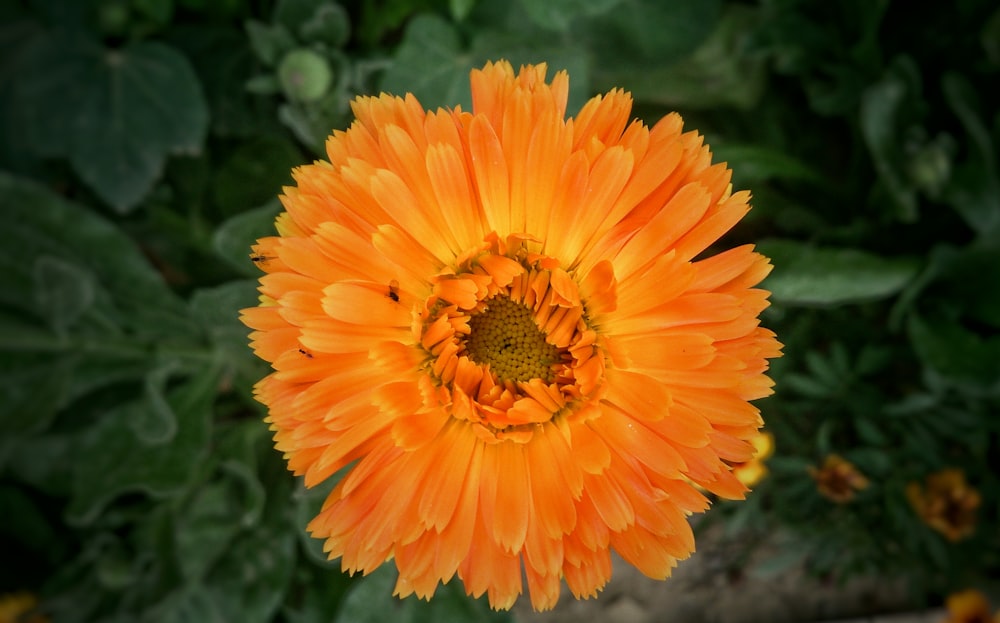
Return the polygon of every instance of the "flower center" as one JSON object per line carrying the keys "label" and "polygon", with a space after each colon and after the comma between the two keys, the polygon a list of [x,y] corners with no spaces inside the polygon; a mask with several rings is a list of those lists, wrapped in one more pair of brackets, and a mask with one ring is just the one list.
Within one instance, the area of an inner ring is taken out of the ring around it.
{"label": "flower center", "polygon": [[470,333],[465,339],[465,346],[469,359],[481,365],[487,365],[500,381],[526,382],[537,377],[549,384],[555,380],[553,365],[560,361],[559,349],[546,341],[544,333],[535,324],[532,310],[504,295],[497,295],[487,301],[487,308],[469,318]]}

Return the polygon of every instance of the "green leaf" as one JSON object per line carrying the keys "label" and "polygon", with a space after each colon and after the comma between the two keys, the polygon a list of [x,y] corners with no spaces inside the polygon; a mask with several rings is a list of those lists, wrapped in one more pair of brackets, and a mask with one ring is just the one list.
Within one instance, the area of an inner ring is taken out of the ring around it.
{"label": "green leaf", "polygon": [[142,443],[131,430],[130,422],[135,413],[136,403],[127,403],[105,414],[102,420],[88,430],[77,451],[73,483],[73,492],[67,511],[67,520],[78,525],[90,523],[110,500],[125,492],[136,491],[157,497],[176,493],[186,484],[206,453],[212,414],[211,408],[217,391],[217,373],[207,369],[199,372],[189,381],[168,393],[166,399],[172,411],[177,414],[177,433],[169,444],[149,445]]}
{"label": "green leaf", "polygon": [[726,162],[733,173],[735,187],[745,188],[764,181],[775,180],[801,181],[813,183],[821,183],[823,179],[818,171],[796,158],[786,153],[764,145],[750,144],[721,144],[713,145],[713,162]]}
{"label": "green leaf", "polygon": [[74,130],[74,143],[70,158],[75,170],[106,201],[121,213],[128,212],[144,198],[162,172],[168,154],[199,154],[207,131],[208,111],[196,76],[184,57],[163,44],[143,42],[112,52],[106,52],[100,68],[87,79],[91,81],[87,98],[80,103]]}
{"label": "green leaf", "polygon": [[449,7],[452,18],[456,21],[461,22],[471,13],[476,4],[477,0],[449,0]]}
{"label": "green leaf", "polygon": [[232,541],[241,532],[259,526],[268,495],[257,474],[255,452],[264,445],[267,429],[259,421],[243,420],[217,436],[218,441],[212,454],[212,466],[207,472],[211,478],[193,491],[188,500],[177,509],[173,530],[180,566],[187,582],[196,584],[203,582],[210,569],[230,551]]}
{"label": "green leaf", "polygon": [[102,199],[122,214],[130,211],[144,198],[163,171],[168,155],[198,153],[202,147],[208,124],[208,111],[196,76],[185,58],[173,49],[160,43],[142,42],[111,51],[79,36],[52,33],[37,45],[18,88],[31,134],[41,154],[67,156],[75,171]]}
{"label": "green leaf", "polygon": [[474,64],[461,53],[459,36],[453,26],[442,18],[429,14],[418,14],[408,23],[401,43],[394,56],[392,65],[383,74],[379,87],[382,91],[396,94],[413,93],[426,108],[461,105],[466,109],[471,109],[468,72]]}
{"label": "green leaf", "polygon": [[0,359],[11,364],[0,383],[10,390],[10,400],[2,401],[5,420],[23,433],[43,431],[55,413],[80,396],[113,383],[142,378],[153,364],[151,355],[172,345],[195,343],[199,335],[183,303],[167,287],[129,238],[107,221],[78,205],[69,203],[38,186],[0,173],[0,209],[10,220],[8,231],[10,238],[0,249],[0,266],[5,274],[5,287],[0,292]]}
{"label": "green leaf", "polygon": [[267,65],[274,66],[286,52],[296,47],[297,43],[288,30],[280,24],[272,25],[250,20],[245,25],[251,48],[259,59]]}
{"label": "green leaf", "polygon": [[968,160],[958,168],[945,192],[946,199],[976,232],[982,234],[993,231],[1000,231],[1000,175],[997,170],[997,159],[989,129],[981,118],[979,101],[975,90],[965,78],[955,73],[947,73],[943,79],[942,87],[948,103],[965,128],[971,143]]}
{"label": "green leaf", "polygon": [[62,334],[88,310],[95,300],[95,286],[90,273],[73,264],[59,258],[46,255],[37,258],[34,263],[33,275],[35,283],[36,302],[40,311],[48,320],[57,333]]}
{"label": "green leaf", "polygon": [[917,220],[917,190],[908,183],[901,171],[900,165],[902,158],[898,134],[902,114],[901,110],[909,97],[914,97],[904,77],[892,72],[879,82],[869,87],[862,95],[860,113],[860,127],[881,181],[895,205],[897,214],[905,223]]}
{"label": "green leaf", "polygon": [[401,601],[392,597],[393,590],[398,574],[393,563],[386,563],[367,575],[355,581],[353,586],[345,597],[333,623],[380,623],[387,621],[409,622],[409,612],[402,611],[407,601]]}
{"label": "green leaf", "polygon": [[228,550],[227,555],[214,566],[206,578],[205,585],[210,588],[210,596],[220,612],[227,614],[225,620],[246,623],[269,623],[283,601],[295,567],[295,535],[291,533],[286,523],[274,521],[265,523],[239,533]]}
{"label": "green leaf", "polygon": [[220,225],[212,236],[212,247],[216,254],[230,266],[247,276],[258,277],[262,272],[256,267],[251,259],[251,246],[260,238],[276,235],[274,220],[282,210],[282,206],[276,198],[261,206],[231,217]]}
{"label": "green leaf", "polygon": [[298,31],[304,42],[311,43],[319,43],[335,48],[340,48],[346,45],[350,37],[351,31],[350,16],[344,8],[335,2],[322,2],[314,11],[309,18],[300,24]]}
{"label": "green leaf", "polygon": [[622,0],[550,0],[543,2],[532,0],[520,0],[525,11],[532,21],[538,25],[551,30],[566,31],[569,27],[573,20],[581,16],[590,16],[602,14],[619,4]]}
{"label": "green leaf", "polygon": [[907,329],[914,348],[922,361],[950,381],[975,393],[986,392],[993,394],[1000,392],[1000,378],[996,373],[996,362],[1000,360],[1000,336],[984,337],[967,329],[956,322],[946,318],[924,319],[913,313],[909,319]]}
{"label": "green leaf", "polygon": [[[759,21],[757,11],[738,5],[728,8],[719,20],[714,13],[684,18],[694,20],[704,19],[708,27],[715,26],[706,39],[692,41],[690,49],[675,53],[676,58],[638,61],[600,54],[595,60],[596,83],[599,90],[625,86],[638,101],[678,109],[708,109],[722,107],[752,108],[763,95],[765,83],[764,59],[750,50],[750,26]],[[696,27],[684,27],[684,34],[702,28],[700,24]],[[712,11],[711,3],[705,3],[703,10]],[[676,6],[684,3],[664,3],[663,6]]]}
{"label": "green leaf", "polygon": [[791,305],[837,305],[882,299],[893,295],[903,289],[909,281],[915,277],[919,268],[918,263],[910,259],[884,258],[858,250],[817,247],[792,240],[769,240],[758,245],[758,250],[770,258],[776,268],[762,285],[771,291],[775,301]]}
{"label": "green leaf", "polygon": [[356,580],[343,573],[337,568],[321,568],[314,565],[299,565],[297,572],[289,591],[295,598],[288,600],[282,610],[283,619],[289,623],[330,623],[341,604],[344,594]]}
{"label": "green leaf", "polygon": [[593,49],[601,50],[605,67],[614,66],[620,63],[631,64],[651,62],[660,65],[678,61],[692,52],[710,34],[721,14],[722,3],[717,0],[666,2],[655,0],[622,0],[610,11],[604,14],[592,16],[581,28],[582,33],[592,44]]}
{"label": "green leaf", "polygon": [[260,406],[252,397],[252,386],[269,372],[268,365],[254,355],[248,347],[248,329],[239,319],[240,310],[258,305],[257,281],[237,280],[211,288],[198,289],[192,296],[190,302],[192,317],[198,321],[207,335],[212,348],[213,359],[223,366],[223,384],[234,385],[247,402],[255,407]]}
{"label": "green leaf", "polygon": [[458,581],[452,581],[438,589],[433,598],[428,601],[422,601],[408,600],[414,612],[411,620],[415,623],[434,623],[445,621],[452,623],[478,623],[482,622],[503,623],[514,620],[512,616],[508,611],[499,612],[491,610],[485,598],[474,599],[466,595],[462,586]]}
{"label": "green leaf", "polygon": [[350,465],[313,488],[307,488],[299,482],[292,495],[294,506],[294,523],[299,529],[300,545],[310,559],[319,564],[330,567],[331,562],[327,553],[323,551],[324,540],[312,537],[304,528],[314,518],[319,514],[325,501],[334,487],[350,469]]}
{"label": "green leaf", "polygon": [[142,400],[137,404],[133,414],[128,420],[131,428],[140,442],[151,445],[172,441],[177,431],[177,415],[173,410],[165,394],[168,381],[176,369],[176,362],[171,361],[152,370],[144,378]]}

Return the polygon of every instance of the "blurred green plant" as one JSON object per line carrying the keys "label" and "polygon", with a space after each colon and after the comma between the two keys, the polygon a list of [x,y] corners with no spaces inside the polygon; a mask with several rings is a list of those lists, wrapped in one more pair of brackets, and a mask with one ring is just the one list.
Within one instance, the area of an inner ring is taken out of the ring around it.
{"label": "blurred green plant", "polygon": [[[468,70],[497,57],[569,70],[571,111],[596,92],[618,86],[633,91],[637,114],[652,120],[678,109],[734,170],[734,186],[753,189],[756,208],[730,237],[757,243],[774,261],[772,306],[764,320],[784,341],[786,355],[773,366],[778,393],[760,405],[777,447],[766,478],[744,505],[723,504],[707,517],[727,521],[730,530],[786,534],[789,551],[769,566],[796,564],[841,580],[859,572],[899,576],[929,598],[1000,575],[1000,198],[1000,95],[1000,9],[985,0],[939,3],[914,20],[908,5],[887,2],[580,0],[359,0],[25,0],[0,5],[0,201],[10,232],[0,250],[0,388],[0,539],[8,564],[0,572],[0,592],[35,591],[56,621],[147,620],[343,621],[506,620],[449,584],[430,602],[390,600],[392,569],[348,579],[303,530],[326,490],[307,491],[286,472],[252,396],[252,383],[266,372],[250,352],[236,311],[255,302],[250,242],[271,232],[279,192],[294,166],[323,155],[326,136],[351,122],[350,100],[359,93],[413,92],[426,107],[469,105]],[[973,535],[952,543],[923,523],[904,495],[908,485],[945,468],[959,468],[982,497]],[[821,495],[808,471],[830,454],[842,455],[871,483],[841,505]]]}

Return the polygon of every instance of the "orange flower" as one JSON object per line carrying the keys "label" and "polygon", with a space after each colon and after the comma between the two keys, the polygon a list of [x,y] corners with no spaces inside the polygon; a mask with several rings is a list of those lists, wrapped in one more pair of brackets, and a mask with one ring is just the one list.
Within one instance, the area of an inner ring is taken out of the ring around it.
{"label": "orange flower", "polygon": [[986,597],[980,591],[970,589],[949,595],[946,601],[946,606],[949,617],[941,623],[1000,623],[1000,611],[991,617],[990,604]]}
{"label": "orange flower", "polygon": [[836,454],[829,454],[819,469],[809,466],[809,472],[816,482],[817,488],[822,495],[837,503],[845,503],[853,499],[857,491],[867,488],[869,481],[853,464]]}
{"label": "orange flower", "polygon": [[565,119],[569,76],[561,71],[548,84],[545,65],[523,67],[518,74],[502,61],[471,73],[473,109],[425,111],[414,97],[359,97],[352,106],[358,120],[326,142],[329,160],[296,169],[276,224],[279,236],[259,240],[253,258],[263,268],[261,306],[243,311],[255,351],[276,370],[255,387],[289,467],[311,487],[351,464],[309,529],[346,571],[368,573],[391,558],[400,572],[395,594],[430,598],[439,583],[457,576],[471,595],[487,594],[494,609],[511,608],[526,581],[534,609],[550,609],[558,599],[562,577],[576,597],[592,597],[609,581],[612,549],[649,576],[663,578],[695,548],[687,516],[708,506],[692,482],[722,496],[739,499],[746,492],[726,463],[749,460],[761,417],[749,401],[771,394],[766,360],[781,354],[773,333],[757,325],[769,292],[753,288],[771,267],[749,244],[693,261],[748,212],[748,192],[732,193],[726,166],[712,165],[709,149],[673,113],[651,128],[631,119],[631,97],[618,89],[589,101],[574,119]]}
{"label": "orange flower", "polygon": [[48,618],[43,616],[37,611],[38,601],[34,594],[23,591],[0,595],[0,623],[48,623]]}
{"label": "orange flower", "polygon": [[731,463],[732,470],[737,479],[747,487],[751,487],[757,484],[767,475],[768,471],[764,461],[772,455],[774,450],[774,436],[768,432],[761,431],[750,440],[755,451],[750,461]]}
{"label": "orange flower", "polygon": [[976,512],[981,503],[981,495],[966,482],[964,474],[960,469],[946,469],[927,476],[924,488],[917,483],[910,483],[906,491],[907,497],[915,511],[926,524],[943,535],[950,541],[954,542],[973,534],[976,524]]}

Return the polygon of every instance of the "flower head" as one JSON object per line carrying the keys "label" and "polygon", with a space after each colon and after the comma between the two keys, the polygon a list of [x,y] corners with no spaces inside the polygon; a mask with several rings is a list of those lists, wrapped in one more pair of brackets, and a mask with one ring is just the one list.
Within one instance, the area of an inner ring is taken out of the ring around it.
{"label": "flower head", "polygon": [[869,481],[853,464],[837,454],[827,455],[819,468],[809,466],[809,472],[816,482],[817,489],[825,497],[837,503],[845,503],[851,500],[857,492],[867,488]]}
{"label": "flower head", "polygon": [[941,623],[1000,623],[1000,611],[992,615],[988,599],[980,591],[969,589],[948,595],[946,602],[946,607],[949,617]]}
{"label": "flower head", "polygon": [[23,591],[11,593],[0,594],[0,623],[48,623],[49,619],[38,612],[38,599],[34,594]]}
{"label": "flower head", "polygon": [[746,492],[728,464],[749,460],[761,418],[749,401],[771,394],[767,360],[780,354],[775,335],[758,324],[769,292],[752,288],[770,271],[769,261],[747,245],[696,260],[747,212],[749,193],[732,191],[726,166],[712,163],[709,150],[696,132],[683,132],[680,116],[670,114],[651,128],[630,119],[631,97],[619,89],[590,100],[575,118],[565,118],[569,76],[562,71],[547,83],[545,65],[523,67],[518,74],[502,61],[471,73],[473,109],[425,111],[414,97],[361,97],[352,103],[357,121],[327,141],[328,160],[296,169],[276,224],[279,235],[258,241],[254,258],[262,269],[261,306],[243,311],[255,351],[275,369],[255,387],[258,399],[267,405],[276,447],[310,487],[351,465],[308,528],[345,570],[367,572],[392,559],[399,571],[396,594],[430,597],[439,583],[457,576],[471,595],[487,594],[493,608],[510,608],[526,583],[536,610],[554,606],[563,577],[575,597],[593,597],[610,578],[612,549],[652,578],[664,578],[695,546],[687,515],[705,510],[708,501],[693,485],[732,499]]}
{"label": "flower head", "polygon": [[928,476],[923,487],[915,482],[909,484],[906,491],[907,496],[916,513],[928,526],[942,534],[950,541],[958,541],[972,534],[976,526],[976,512],[981,503],[981,494],[968,484],[962,471],[954,468],[939,471]]}

